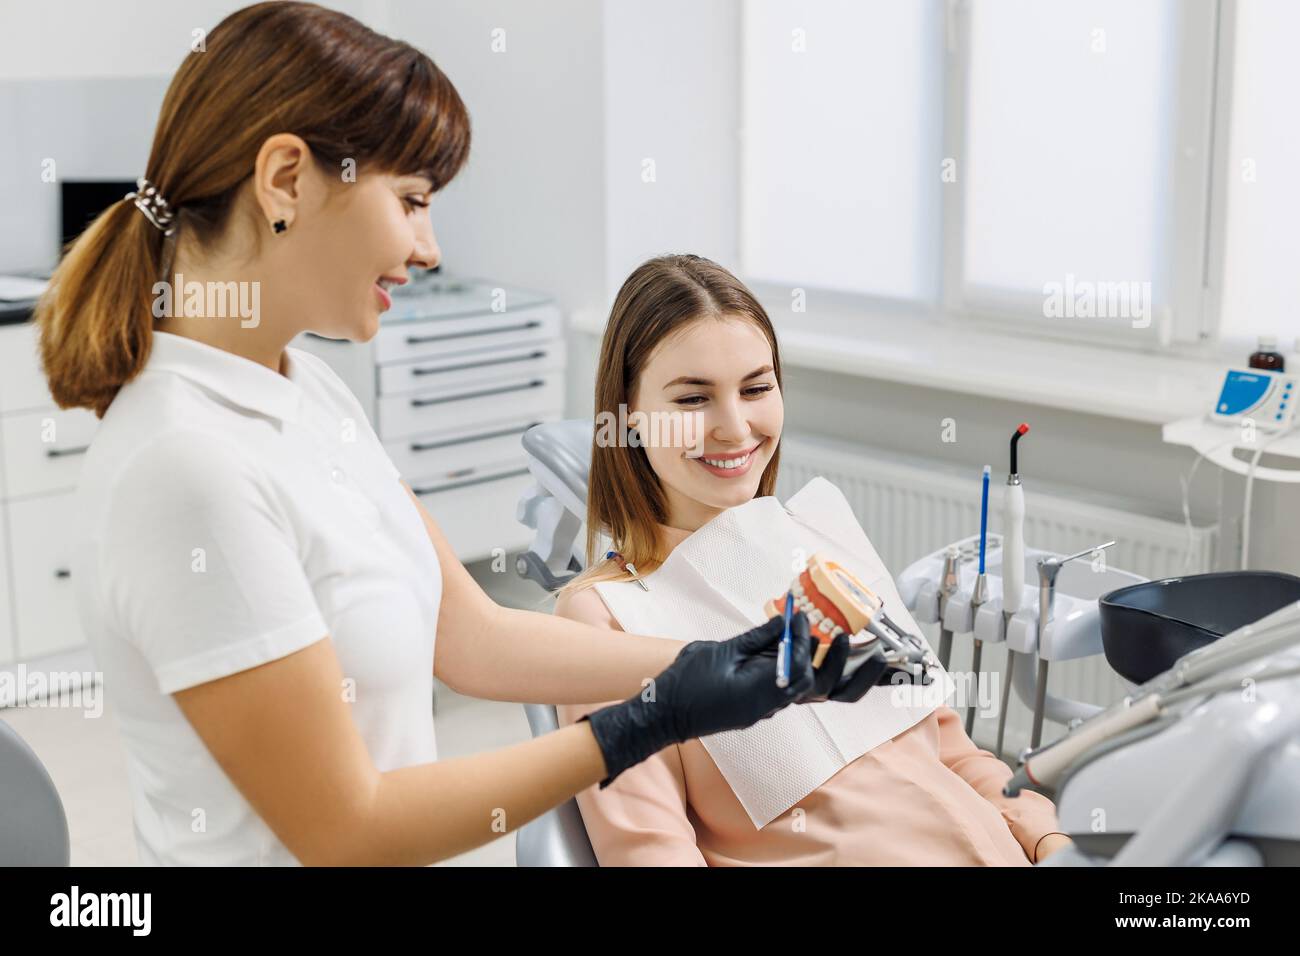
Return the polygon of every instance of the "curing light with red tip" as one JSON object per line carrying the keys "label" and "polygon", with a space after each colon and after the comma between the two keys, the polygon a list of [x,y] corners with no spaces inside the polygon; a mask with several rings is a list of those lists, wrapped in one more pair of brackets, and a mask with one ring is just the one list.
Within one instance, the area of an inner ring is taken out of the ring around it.
{"label": "curing light with red tip", "polygon": [[1017,454],[1019,440],[1030,431],[1028,423],[1021,423],[1011,437],[1009,471],[1003,498],[1003,611],[1008,619],[1020,609],[1023,595],[1025,567],[1023,528],[1024,518],[1024,494],[1018,470]]}

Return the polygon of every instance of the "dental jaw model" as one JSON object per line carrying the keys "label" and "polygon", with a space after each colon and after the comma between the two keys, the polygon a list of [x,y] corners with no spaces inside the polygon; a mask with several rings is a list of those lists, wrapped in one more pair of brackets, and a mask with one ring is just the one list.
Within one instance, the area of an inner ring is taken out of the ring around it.
{"label": "dental jaw model", "polygon": [[[813,660],[814,667],[820,667],[833,641],[842,633],[848,633],[851,647],[846,673],[857,669],[866,658],[878,653],[890,668],[899,670],[925,683],[931,680],[928,669],[939,663],[924,642],[895,625],[883,611],[881,599],[843,566],[819,554],[814,555],[789,589],[794,609],[805,613],[812,634],[819,642]],[[784,594],[764,604],[764,611],[768,618],[782,614],[788,596]]]}

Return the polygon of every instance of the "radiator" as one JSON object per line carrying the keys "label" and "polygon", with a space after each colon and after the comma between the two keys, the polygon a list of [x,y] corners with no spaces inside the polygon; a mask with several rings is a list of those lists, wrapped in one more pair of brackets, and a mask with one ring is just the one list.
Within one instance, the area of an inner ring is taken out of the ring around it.
{"label": "radiator", "polygon": [[[948,463],[918,459],[834,439],[787,433],[782,439],[778,495],[783,501],[816,475],[826,478],[842,491],[887,568],[896,575],[914,561],[955,540],[979,533],[979,472],[961,472]],[[1212,567],[1218,528],[1193,526],[1190,533],[1182,522],[1142,513],[1131,502],[1059,487],[1053,488],[1027,478],[1025,488],[1025,539],[1028,546],[1070,554],[1114,538],[1117,544],[1106,552],[1107,564],[1153,579],[1206,571]],[[1048,683],[1051,693],[1104,706],[1121,698],[1128,688],[1099,657],[1053,664]],[[1002,755],[1011,760],[1029,744],[1032,712],[1012,692]],[[972,735],[978,745],[993,751],[996,739],[997,717],[976,717]],[[1006,654],[1003,645],[984,646],[980,671],[1002,677]],[[972,642],[969,636],[954,638],[950,671],[970,669]],[[1000,485],[1005,476],[995,474],[990,493],[989,531],[1000,532]],[[1065,730],[1061,725],[1045,721],[1042,739],[1046,743]],[[927,640],[938,647],[937,626],[925,626]]]}

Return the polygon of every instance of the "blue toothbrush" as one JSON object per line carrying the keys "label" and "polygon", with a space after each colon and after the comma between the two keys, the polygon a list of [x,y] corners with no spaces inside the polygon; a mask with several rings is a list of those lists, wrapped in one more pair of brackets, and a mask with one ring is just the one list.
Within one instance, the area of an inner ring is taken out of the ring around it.
{"label": "blue toothbrush", "polygon": [[792,645],[791,620],[793,609],[793,595],[787,591],[784,612],[784,630],[777,657],[777,667],[776,686],[783,688],[788,687],[790,678]]}

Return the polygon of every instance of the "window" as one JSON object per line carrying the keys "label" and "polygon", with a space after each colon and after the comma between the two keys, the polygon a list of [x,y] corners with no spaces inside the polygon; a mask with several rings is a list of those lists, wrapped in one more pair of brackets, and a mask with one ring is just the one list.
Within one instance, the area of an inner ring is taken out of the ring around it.
{"label": "window", "polygon": [[[1212,323],[1206,290],[1219,281],[1209,253],[1216,123],[1226,122],[1215,107],[1220,8],[1234,8],[1233,0],[941,0],[803,3],[790,0],[745,0],[742,6],[741,270],[754,281],[858,293],[866,304],[917,302],[956,316],[1140,345],[1159,340],[1199,341]],[[1286,115],[1281,100],[1295,84],[1271,80],[1272,102],[1263,123]],[[1271,30],[1280,58],[1289,29]],[[1271,207],[1267,212],[1280,224],[1284,211]]]}
{"label": "window", "polygon": [[940,195],[937,174],[942,127],[941,88],[941,5],[931,0],[892,2],[761,0],[742,7],[742,97],[741,254],[744,271],[757,279],[904,299],[935,298],[940,274],[933,251],[940,241]]}
{"label": "window", "polygon": [[[1170,202],[1169,164],[1173,141],[1173,91],[1175,71],[1171,47],[1173,8],[1170,0],[1090,0],[1086,3],[1044,3],[1040,0],[977,2],[971,8],[964,141],[963,298],[978,296],[978,290],[1009,291],[1040,299],[1053,283],[1083,290],[1085,283],[1123,283],[1167,302],[1166,265]],[[1091,312],[1106,312],[1095,299]],[[1069,306],[1086,302],[1080,293]]]}
{"label": "window", "polygon": [[1294,120],[1300,77],[1300,61],[1295,52],[1295,38],[1300,32],[1300,4],[1290,0],[1238,0],[1231,47],[1230,118],[1226,155],[1221,167],[1224,223],[1223,281],[1219,315],[1219,334],[1228,341],[1252,340],[1260,334],[1276,336],[1283,351],[1290,351],[1300,333],[1300,272],[1296,260],[1296,230],[1300,209],[1300,129]]}

